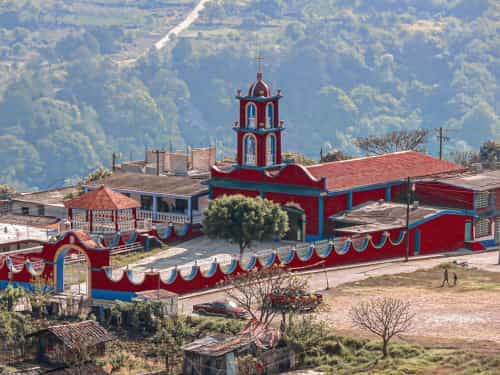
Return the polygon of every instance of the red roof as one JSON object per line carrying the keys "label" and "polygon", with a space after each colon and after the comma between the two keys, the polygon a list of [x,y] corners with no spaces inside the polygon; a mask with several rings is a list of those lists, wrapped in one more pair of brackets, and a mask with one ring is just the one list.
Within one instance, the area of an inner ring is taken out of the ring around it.
{"label": "red roof", "polygon": [[346,190],[358,187],[380,184],[401,180],[410,177],[420,177],[449,172],[463,170],[463,167],[444,160],[440,160],[428,155],[413,151],[405,151],[388,154],[320,164],[306,167],[309,172],[316,178],[326,177],[327,181],[327,189],[330,191]]}
{"label": "red roof", "polygon": [[136,208],[140,208],[140,203],[120,193],[114,191],[103,185],[98,188],[82,195],[64,202],[65,207],[70,208],[92,210],[118,210]]}

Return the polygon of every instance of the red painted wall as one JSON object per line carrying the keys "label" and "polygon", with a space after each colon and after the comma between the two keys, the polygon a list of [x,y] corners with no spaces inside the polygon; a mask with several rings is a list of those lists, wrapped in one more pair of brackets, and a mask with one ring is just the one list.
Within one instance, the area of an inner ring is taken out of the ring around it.
{"label": "red painted wall", "polygon": [[217,178],[240,181],[243,182],[251,182],[277,184],[288,185],[302,186],[314,189],[324,190],[326,186],[326,182],[325,179],[316,179],[302,166],[295,164],[290,164],[277,171],[270,171],[254,169],[248,169],[242,168],[234,169],[228,172],[222,171],[213,166],[211,173],[212,178]]}
{"label": "red painted wall", "polygon": [[[431,220],[421,225],[417,229],[421,229],[421,249],[420,254],[430,254],[459,249],[464,247],[465,231],[465,225],[466,221],[471,221],[473,217],[456,215],[444,215],[433,220]],[[414,241],[413,241],[415,229],[412,229],[412,235],[411,248],[413,249]]]}
{"label": "red painted wall", "polygon": [[365,191],[353,192],[352,203],[353,207],[354,207],[360,204],[365,203],[369,201],[377,201],[381,199],[385,199],[385,188],[378,188],[380,189],[369,190]]}
{"label": "red painted wall", "polygon": [[326,196],[324,199],[324,236],[330,237],[334,232],[334,224],[328,218],[333,215],[338,214],[346,210],[348,206],[348,199],[347,194],[340,194],[342,195],[330,196]]}
{"label": "red painted wall", "polygon": [[294,195],[279,193],[266,193],[264,197],[278,204],[285,205],[293,202],[299,205],[304,211],[306,215],[306,235],[318,235],[319,228],[318,223],[318,219],[319,197],[311,197]]}

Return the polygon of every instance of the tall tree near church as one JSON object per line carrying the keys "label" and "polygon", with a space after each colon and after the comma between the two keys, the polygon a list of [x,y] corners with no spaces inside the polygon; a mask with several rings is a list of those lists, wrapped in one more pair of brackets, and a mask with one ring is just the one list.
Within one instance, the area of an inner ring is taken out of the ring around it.
{"label": "tall tree near church", "polygon": [[394,131],[381,136],[358,137],[354,142],[357,147],[369,154],[379,155],[394,152],[410,150],[419,151],[423,151],[425,143],[427,143],[430,131],[427,129],[419,129],[415,130],[404,130]]}
{"label": "tall tree near church", "polygon": [[241,195],[234,195],[230,196],[224,196],[210,202],[209,206],[205,213],[203,224],[203,229],[205,234],[212,238],[218,238],[233,241],[239,245],[240,252],[240,256],[242,256],[246,248],[250,247],[253,241],[257,241],[270,240],[283,237],[289,228],[288,223],[288,217],[285,211],[278,205],[269,200],[257,198],[252,198]]}

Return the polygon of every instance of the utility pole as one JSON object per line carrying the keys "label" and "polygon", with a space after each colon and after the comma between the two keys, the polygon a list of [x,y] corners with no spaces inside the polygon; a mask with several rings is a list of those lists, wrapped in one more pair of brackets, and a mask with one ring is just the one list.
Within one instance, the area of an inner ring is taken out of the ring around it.
{"label": "utility pole", "polygon": [[411,180],[409,176],[407,179],[407,189],[406,210],[406,233],[405,254],[405,262],[407,262],[409,258],[410,246],[410,213],[411,191]]}
{"label": "utility pole", "polygon": [[154,151],[156,155],[156,175],[159,176],[160,174],[160,149],[159,151],[158,149]]}
{"label": "utility pole", "polygon": [[443,160],[442,159],[443,157],[443,143],[449,141],[449,137],[448,136],[444,134],[444,130],[443,127],[439,127],[439,133],[438,137],[439,143],[439,159]]}
{"label": "utility pole", "polygon": [[116,154],[114,151],[112,154],[112,171],[115,172],[116,172]]}

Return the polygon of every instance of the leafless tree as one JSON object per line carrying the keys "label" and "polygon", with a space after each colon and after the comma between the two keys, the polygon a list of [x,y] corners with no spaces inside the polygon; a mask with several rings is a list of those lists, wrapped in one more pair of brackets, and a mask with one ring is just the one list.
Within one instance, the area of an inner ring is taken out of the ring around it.
{"label": "leafless tree", "polygon": [[408,131],[404,130],[394,131],[381,136],[371,136],[364,138],[358,138],[353,142],[357,147],[369,154],[379,155],[393,152],[409,150],[420,151],[424,149],[423,145],[427,142],[430,131],[426,129],[417,129]]}
{"label": "leafless tree", "polygon": [[469,167],[472,163],[480,161],[479,160],[479,155],[477,152],[471,151],[455,151],[450,154],[450,156],[451,160],[457,164],[467,167]]}
{"label": "leafless tree", "polygon": [[383,343],[382,350],[383,356],[385,359],[388,355],[388,344],[393,337],[409,330],[411,326],[414,315],[411,311],[411,307],[410,303],[397,299],[384,297],[361,303],[351,309],[351,318],[354,325],[360,328],[368,331],[380,337]]}
{"label": "leafless tree", "polygon": [[277,313],[284,312],[276,309],[271,302],[270,296],[277,295],[284,292],[293,290],[297,293],[306,293],[307,289],[307,282],[304,278],[300,278],[286,271],[282,267],[274,266],[258,270],[254,270],[250,272],[228,277],[226,284],[232,286],[226,290],[226,294],[243,308],[254,319],[267,326],[273,319]]}

